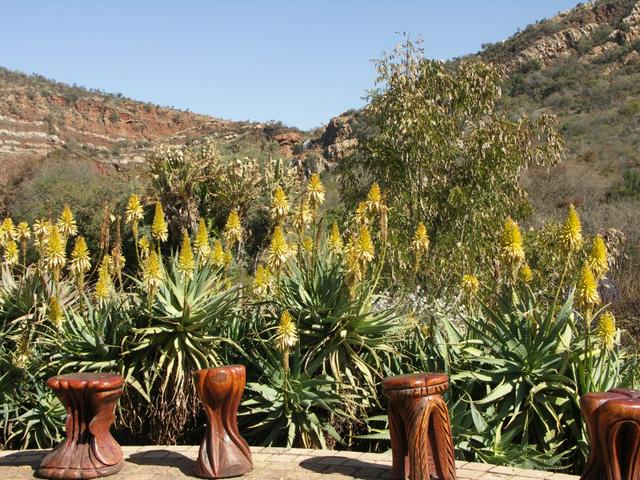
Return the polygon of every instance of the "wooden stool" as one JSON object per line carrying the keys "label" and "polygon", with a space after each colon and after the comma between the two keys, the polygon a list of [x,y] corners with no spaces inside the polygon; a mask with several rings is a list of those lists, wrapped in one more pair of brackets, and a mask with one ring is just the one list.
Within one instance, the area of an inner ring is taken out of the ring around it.
{"label": "wooden stool", "polygon": [[405,479],[407,475],[410,480],[423,480],[431,478],[430,475],[436,475],[439,480],[455,480],[456,476],[453,444],[447,407],[441,395],[448,387],[448,376],[443,374],[432,374],[418,373],[385,378],[382,384],[384,395],[389,398],[388,414],[393,456],[392,479]]}
{"label": "wooden stool", "polygon": [[196,468],[198,475],[207,478],[222,478],[242,475],[252,470],[252,459],[248,444],[240,434],[238,430],[237,419],[237,413],[246,382],[246,373],[245,368],[242,364],[208,369],[203,369],[196,372],[196,387],[198,395],[203,403],[209,421],[204,439],[200,447]]}
{"label": "wooden stool", "polygon": [[588,460],[580,480],[640,480],[640,392],[626,389],[615,389],[605,393],[590,393],[583,395],[580,399],[581,411],[586,424],[590,443],[590,451]]}
{"label": "wooden stool", "polygon": [[123,466],[123,454],[119,445],[111,435],[109,430],[115,418],[115,406],[122,393],[123,377],[108,373],[77,373],[65,375],[55,376],[48,379],[47,384],[61,400],[67,410],[66,427],[66,439],[51,452],[43,458],[37,474],[47,478],[64,479],[90,479],[107,476],[117,473]]}

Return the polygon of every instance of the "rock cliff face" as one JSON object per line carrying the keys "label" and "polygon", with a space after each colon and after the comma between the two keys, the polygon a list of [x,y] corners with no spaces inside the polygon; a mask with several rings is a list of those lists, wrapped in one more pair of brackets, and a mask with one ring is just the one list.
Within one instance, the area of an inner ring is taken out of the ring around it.
{"label": "rock cliff face", "polygon": [[543,20],[529,26],[524,30],[504,41],[489,46],[481,55],[485,60],[494,61],[506,65],[510,72],[533,62],[543,65],[547,65],[558,59],[574,56],[584,56],[585,61],[593,61],[616,45],[631,45],[640,40],[640,2],[636,0],[619,0],[609,1],[599,0],[579,5],[575,8],[561,13],[550,19]]}
{"label": "rock cliff face", "polygon": [[[8,175],[25,164],[62,149],[80,152],[98,162],[123,167],[129,164],[144,162],[146,151],[159,143],[178,144],[199,137],[214,137],[223,142],[245,137],[257,140],[274,140],[280,142],[272,128],[262,123],[235,122],[141,102],[58,83],[36,76],[30,76],[0,68],[0,162],[4,167],[0,172],[0,186]],[[284,155],[289,154],[300,133],[286,128],[280,128],[277,133],[288,138],[281,143]]]}
{"label": "rock cliff face", "polygon": [[315,143],[322,149],[325,159],[331,164],[339,161],[354,150],[357,144],[357,140],[353,136],[352,129],[350,123],[352,116],[347,114],[342,115],[332,118],[327,125],[321,135]]}
{"label": "rock cliff face", "polygon": [[580,40],[590,36],[600,25],[596,23],[592,23],[581,27],[574,27],[565,29],[548,37],[541,38],[532,45],[522,50],[515,59],[507,64],[510,69],[516,68],[517,66],[529,63],[533,61],[539,61],[546,64],[558,58],[571,56],[578,45]]}
{"label": "rock cliff face", "polygon": [[[591,63],[608,64],[602,70],[604,75],[614,75],[619,67],[640,63],[640,0],[599,0],[579,5],[552,18],[536,22],[508,39],[485,47],[477,56],[483,60],[503,65],[509,74],[517,73],[533,65],[537,68],[546,68],[563,59],[575,58],[582,63]],[[357,143],[353,136],[350,124],[354,116],[343,114],[330,120],[321,135],[315,142],[322,150],[326,159],[331,162],[338,161],[353,150]],[[605,62],[602,58],[619,50],[624,50],[619,61]]]}

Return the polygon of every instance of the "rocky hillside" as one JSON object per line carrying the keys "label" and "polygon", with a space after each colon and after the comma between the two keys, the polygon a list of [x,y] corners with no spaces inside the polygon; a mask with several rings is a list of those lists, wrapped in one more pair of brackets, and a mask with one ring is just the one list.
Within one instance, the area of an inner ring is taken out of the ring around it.
{"label": "rocky hillside", "polygon": [[567,147],[567,160],[550,171],[540,170],[527,172],[524,179],[534,207],[533,223],[540,224],[551,218],[561,218],[569,202],[577,205],[582,213],[584,227],[591,232],[597,231],[618,236],[611,228],[623,233],[625,241],[618,250],[620,263],[611,275],[621,300],[615,303],[615,310],[624,321],[625,328],[637,334],[639,330],[637,319],[640,314],[640,281],[637,274],[640,264],[640,100],[640,0],[597,0],[536,23],[503,42],[485,46],[478,56],[484,60],[500,63],[506,67],[505,108],[529,115],[544,111],[552,112],[557,116]]}
{"label": "rocky hillside", "polygon": [[[529,171],[524,179],[535,207],[533,222],[541,223],[551,218],[561,218],[568,204],[573,202],[583,210],[587,229],[612,227],[623,230],[632,244],[640,237],[640,221],[636,218],[640,207],[640,0],[596,0],[528,26],[505,41],[486,45],[481,52],[454,61],[480,59],[504,66],[506,74],[503,102],[506,109],[515,113],[533,115],[546,111],[556,115],[567,145],[567,160],[551,171]],[[339,140],[325,148],[326,154],[348,151],[355,143],[348,135],[362,127],[357,111],[334,119],[341,127],[332,129],[340,132]]]}
{"label": "rocky hillside", "polygon": [[567,146],[568,160],[550,172],[531,172],[526,179],[540,221],[559,215],[563,207],[570,202],[581,206],[587,213],[587,225],[610,226],[624,230],[631,241],[636,243],[640,229],[636,213],[640,205],[640,169],[640,0],[601,0],[582,5],[548,20],[537,22],[504,42],[486,46],[479,55],[483,60],[502,63],[508,70],[505,92],[505,107],[531,116],[541,111],[550,111],[557,115]]}
{"label": "rocky hillside", "polygon": [[[596,0],[531,25],[502,42],[486,45],[480,53],[469,56],[504,65],[507,72],[504,103],[507,109],[530,115],[547,110],[557,115],[568,146],[568,160],[551,172],[530,172],[525,179],[536,207],[538,221],[560,216],[567,203],[575,203],[590,211],[586,225],[606,225],[640,233],[640,224],[632,214],[640,197],[640,0]],[[38,76],[28,76],[0,68],[0,159],[5,167],[0,173],[0,186],[9,174],[39,158],[54,153],[80,156],[99,163],[124,168],[144,161],[145,151],[159,143],[179,143],[207,136],[229,144],[243,142],[259,147],[267,143],[279,145],[281,154],[304,167],[326,166],[339,161],[355,147],[357,130],[366,127],[357,113],[352,111],[329,120],[327,126],[315,132],[302,132],[275,124],[234,122],[131,100],[122,97],[53,82]]]}
{"label": "rocky hillside", "polygon": [[128,99],[124,97],[55,82],[36,75],[29,76],[0,67],[0,161],[4,167],[0,173],[0,185],[10,175],[31,162],[51,154],[63,152],[70,156],[83,156],[103,164],[120,167],[143,162],[146,150],[159,143],[182,143],[194,138],[213,137],[224,143],[243,140],[257,143],[274,141],[281,145],[283,156],[290,156],[295,144],[303,141],[301,132],[275,124],[234,122]]}
{"label": "rocky hillside", "polygon": [[632,45],[640,39],[640,4],[635,0],[599,0],[579,5],[575,8],[561,13],[550,19],[545,19],[528,26],[523,30],[505,41],[494,44],[485,45],[481,55],[484,60],[497,62],[507,65],[511,71],[526,67],[533,63],[539,65],[549,65],[559,59],[577,56],[584,57],[583,61],[596,61],[604,53],[615,49],[619,46]]}

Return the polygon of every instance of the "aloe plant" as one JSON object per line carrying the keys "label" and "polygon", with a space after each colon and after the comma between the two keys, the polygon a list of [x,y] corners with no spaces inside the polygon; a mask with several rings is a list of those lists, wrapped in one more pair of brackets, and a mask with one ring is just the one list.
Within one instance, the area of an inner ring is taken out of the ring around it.
{"label": "aloe plant", "polygon": [[569,294],[563,304],[557,307],[526,287],[506,289],[494,304],[482,303],[464,318],[467,331],[464,342],[459,347],[460,353],[452,380],[452,395],[456,400],[453,414],[455,435],[465,439],[459,443],[459,448],[478,459],[497,461],[504,455],[512,462],[527,466],[544,465],[549,469],[567,458],[554,455],[560,449],[570,452],[580,446],[581,450],[574,452],[570,462],[578,466],[584,458],[585,441],[578,402],[581,393],[579,372],[585,370],[588,357],[598,357],[597,367],[607,374],[617,373],[610,382],[600,384],[604,389],[614,384],[620,386],[629,384],[631,377],[622,374],[626,360],[620,355],[603,356],[599,349],[589,349],[584,333],[574,320],[573,293]]}
{"label": "aloe plant", "polygon": [[327,255],[318,254],[305,265],[293,264],[288,274],[281,278],[279,293],[274,300],[280,309],[288,310],[298,322],[302,348],[301,355],[304,367],[310,374],[328,374],[338,381],[346,383],[355,388],[364,385],[370,394],[376,396],[376,384],[389,369],[392,358],[398,354],[393,344],[401,337],[401,317],[395,308],[376,308],[374,304],[376,299],[371,291],[364,288],[352,297],[342,265]]}
{"label": "aloe plant", "polygon": [[[138,286],[139,306],[131,313],[134,324],[130,335],[126,340],[126,361],[141,378],[141,383],[149,398],[156,397],[159,423],[163,414],[175,408],[174,412],[181,412],[183,419],[191,415],[189,404],[194,395],[192,373],[199,369],[220,365],[231,356],[226,350],[239,347],[230,334],[235,329],[234,325],[237,321],[239,287],[225,278],[220,271],[209,264],[196,264],[191,275],[182,274],[177,255],[168,259],[168,267],[162,266],[162,280],[157,291],[148,291],[141,280],[136,280]],[[158,439],[163,441],[173,440],[178,431],[164,429],[163,423],[157,424],[164,433]],[[182,420],[176,420],[178,428]],[[177,426],[165,424],[167,428]]]}
{"label": "aloe plant", "polygon": [[341,407],[345,402],[345,397],[338,394],[335,390],[335,381],[329,375],[311,375],[303,370],[299,351],[292,356],[289,370],[285,369],[277,353],[267,345],[263,345],[265,353],[251,352],[256,368],[262,373],[256,381],[247,383],[248,398],[243,404],[243,417],[248,426],[248,435],[252,438],[258,439],[262,444],[292,447],[302,446],[327,448],[326,438],[330,437],[337,442],[342,441],[340,436],[329,420],[336,417],[348,417]]}

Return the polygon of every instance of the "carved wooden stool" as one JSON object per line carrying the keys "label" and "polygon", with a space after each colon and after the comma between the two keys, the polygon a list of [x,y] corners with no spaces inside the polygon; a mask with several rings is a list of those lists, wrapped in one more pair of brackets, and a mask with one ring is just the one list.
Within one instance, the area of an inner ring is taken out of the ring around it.
{"label": "carved wooden stool", "polygon": [[222,478],[242,475],[252,470],[252,459],[248,444],[238,431],[237,414],[246,381],[246,374],[245,367],[241,365],[232,365],[215,368],[200,370],[196,372],[196,387],[198,395],[203,403],[209,421],[204,439],[200,447],[196,469],[198,475],[207,478]]}
{"label": "carved wooden stool", "polygon": [[586,424],[590,443],[590,454],[581,480],[640,480],[640,392],[626,389],[616,389],[603,393],[590,393],[583,395],[580,399],[581,411]]}
{"label": "carved wooden stool", "polygon": [[107,476],[117,473],[123,466],[123,454],[119,445],[111,435],[109,430],[115,418],[115,406],[122,393],[123,377],[108,373],[77,373],[65,375],[55,376],[48,379],[47,384],[61,400],[67,410],[66,427],[66,439],[51,452],[43,458],[37,474],[47,478],[64,479],[90,479]]}
{"label": "carved wooden stool", "polygon": [[392,478],[397,479],[424,480],[431,478],[430,475],[436,475],[439,480],[455,480],[456,476],[453,444],[447,407],[441,395],[448,387],[448,375],[416,373],[412,374],[389,377],[384,380],[382,385],[385,396],[389,398],[388,413],[393,455]]}

